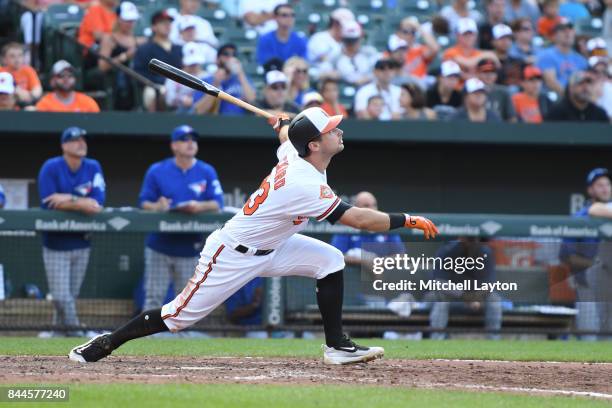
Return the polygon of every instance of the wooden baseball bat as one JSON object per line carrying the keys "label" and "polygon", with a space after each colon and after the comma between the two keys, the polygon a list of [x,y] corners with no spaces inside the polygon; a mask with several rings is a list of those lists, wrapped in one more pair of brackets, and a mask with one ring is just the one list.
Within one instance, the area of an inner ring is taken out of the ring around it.
{"label": "wooden baseball bat", "polygon": [[148,65],[149,70],[190,88],[201,91],[212,96],[226,101],[265,118],[270,118],[274,115],[251,104],[235,97],[200,79],[180,69],[157,59],[151,59]]}

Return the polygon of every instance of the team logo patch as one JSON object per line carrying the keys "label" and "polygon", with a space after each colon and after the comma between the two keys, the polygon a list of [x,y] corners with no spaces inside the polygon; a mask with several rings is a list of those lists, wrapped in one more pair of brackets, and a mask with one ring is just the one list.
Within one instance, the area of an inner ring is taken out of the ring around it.
{"label": "team logo patch", "polygon": [[205,180],[200,180],[202,181],[195,182],[188,185],[189,188],[197,195],[199,195],[205,192],[206,190],[207,185],[207,181]]}
{"label": "team logo patch", "polygon": [[326,185],[321,185],[320,188],[320,198],[323,199],[329,199],[334,197],[334,194],[330,187]]}
{"label": "team logo patch", "polygon": [[84,197],[86,196],[92,191],[93,185],[91,181],[88,182],[75,187],[74,190],[77,194],[82,196]]}

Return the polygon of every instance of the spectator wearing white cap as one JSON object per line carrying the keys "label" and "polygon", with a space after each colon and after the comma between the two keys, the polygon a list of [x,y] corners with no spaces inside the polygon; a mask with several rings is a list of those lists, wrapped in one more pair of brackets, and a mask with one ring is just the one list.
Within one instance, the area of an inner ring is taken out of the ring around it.
{"label": "spectator wearing white cap", "polygon": [[257,100],[256,105],[263,109],[275,114],[282,112],[289,114],[291,118],[300,111],[300,107],[293,102],[287,100],[287,94],[288,80],[286,76],[283,72],[277,70],[273,70],[265,73],[265,78],[266,84],[263,91],[263,97]]}
{"label": "spectator wearing white cap", "polygon": [[469,18],[475,22],[479,22],[482,20],[482,16],[480,12],[474,9],[469,7],[469,0],[454,0],[452,4],[444,6],[440,12],[440,15],[448,21],[451,32],[457,32],[459,21],[464,18]]}
{"label": "spectator wearing white cap", "polygon": [[426,93],[426,105],[435,111],[439,119],[447,118],[454,113],[455,109],[460,107],[462,103],[462,95],[457,89],[460,83],[462,71],[459,65],[453,61],[449,60],[442,63],[440,67],[440,72],[436,82]]}
{"label": "spectator wearing white cap", "polygon": [[317,71],[317,76],[321,76],[324,73],[328,74],[333,71],[332,59],[341,53],[342,25],[342,21],[354,21],[355,17],[351,10],[344,8],[337,8],[329,16],[328,29],[313,34],[309,39],[307,45],[307,58],[311,65]]}
{"label": "spectator wearing white cap", "polygon": [[277,29],[277,24],[274,13],[274,10],[278,5],[287,3],[287,0],[259,0],[255,1],[251,0],[239,0],[240,4],[238,8],[239,19],[243,21],[246,27],[254,29],[261,35]]}
{"label": "spectator wearing white cap", "polygon": [[[194,90],[167,78],[164,86],[166,90],[165,97],[166,105],[170,110],[174,110],[178,113],[185,113],[191,110],[193,103]],[[182,50],[182,69],[186,72],[198,78],[203,79],[206,74],[202,67],[205,62],[204,55],[200,52],[200,48],[197,43],[191,42],[183,45]]]}
{"label": "spectator wearing white cap", "polygon": [[[405,75],[422,79],[426,77],[429,65],[435,58],[440,49],[437,41],[430,31],[423,28],[416,17],[407,17],[402,19],[395,33],[390,35],[388,41],[389,52],[393,53],[405,42],[406,46],[404,53],[404,60],[402,67]],[[423,41],[423,44],[419,43],[419,39]]]}
{"label": "spectator wearing white cap", "polygon": [[478,26],[479,38],[479,48],[485,50],[489,50],[493,49],[492,39],[493,41],[493,27],[504,22],[505,0],[486,0],[486,20]]}
{"label": "spectator wearing white cap", "polygon": [[211,24],[205,19],[197,15],[199,9],[201,4],[201,0],[179,0],[179,13],[174,18],[170,31],[170,39],[174,44],[183,45],[184,41],[181,35],[179,27],[184,19],[190,20],[195,26],[195,37],[193,41],[207,44],[215,49],[219,46],[219,42],[215,35]]}
{"label": "spectator wearing white cap", "polygon": [[51,78],[49,82],[52,90],[41,98],[35,106],[37,111],[52,112],[67,112],[96,113],[100,111],[98,104],[94,99],[85,94],[75,90],[76,82],[75,69],[67,60],[59,60],[53,64],[50,74]]}
{"label": "spectator wearing white cap", "polygon": [[[125,1],[120,4],[118,11],[118,17],[112,31],[109,35],[102,37],[99,51],[100,55],[111,59],[117,64],[122,64],[129,67],[138,46],[144,43],[145,39],[141,37],[137,38],[134,34],[134,29],[136,22],[140,19],[140,14],[133,2]],[[133,82],[131,78],[121,71],[117,70],[113,72],[114,76],[113,82],[114,102],[114,110],[131,110],[135,103]],[[111,71],[114,67],[104,58],[98,58],[98,69],[103,73]]]}
{"label": "spectator wearing white cap", "polygon": [[[204,78],[205,81],[225,92],[237,98],[250,103],[254,102],[256,98],[256,93],[254,87],[244,71],[237,53],[237,48],[233,43],[228,43],[221,46],[218,51],[216,63],[217,69],[214,74]],[[194,112],[200,114],[239,115],[246,115],[248,112],[242,108],[199,91],[194,94]]]}
{"label": "spectator wearing white cap", "polygon": [[469,75],[473,75],[477,64],[482,58],[490,58],[497,61],[497,58],[493,52],[480,50],[476,48],[477,37],[478,31],[476,23],[473,19],[467,18],[463,18],[458,20],[456,27],[456,45],[447,49],[443,54],[442,58],[444,61],[448,60],[452,60],[459,64],[463,72]]}
{"label": "spectator wearing white cap", "polygon": [[589,70],[593,75],[594,82],[593,93],[593,98],[596,104],[607,112],[608,116],[612,119],[612,72],[611,72],[608,58],[604,56],[593,56],[588,59],[589,65]]}
{"label": "spectator wearing white cap", "polygon": [[367,45],[362,45],[362,41],[363,31],[359,23],[353,20],[347,20],[342,23],[342,49],[341,53],[336,59],[335,64],[335,68],[339,75],[340,79],[353,85],[360,86],[373,80],[372,69],[380,55],[374,47]]}
{"label": "spectator wearing white cap", "polygon": [[501,85],[510,86],[515,86],[514,90],[518,89],[521,81],[521,73],[523,66],[523,62],[519,59],[512,57],[509,53],[513,43],[513,32],[511,28],[504,24],[496,24],[492,30],[493,38],[492,43],[494,50],[500,64],[498,74],[497,83]]}
{"label": "spectator wearing white cap", "polygon": [[603,38],[599,37],[595,37],[588,40],[586,44],[589,56],[608,57],[608,51],[606,42]]}
{"label": "spectator wearing white cap", "polygon": [[455,114],[451,118],[451,120],[466,120],[472,122],[490,122],[497,123],[502,121],[498,114],[490,109],[486,109],[487,97],[486,85],[479,78],[469,78],[464,85],[464,96],[463,107],[459,108]]}
{"label": "spectator wearing white cap", "polygon": [[183,44],[190,43],[194,43],[198,45],[199,51],[203,56],[205,63],[214,63],[217,55],[217,49],[206,42],[197,41],[197,19],[193,16],[183,16],[178,26],[178,27]]}
{"label": "spectator wearing white cap", "polygon": [[375,95],[379,95],[383,101],[382,111],[377,119],[384,120],[399,119],[402,111],[400,104],[401,91],[400,87],[392,83],[396,69],[396,64],[392,61],[388,59],[379,59],[374,66],[374,81],[362,86],[357,92],[355,96],[354,110],[358,118],[367,118],[368,100]]}
{"label": "spectator wearing white cap", "polygon": [[7,72],[0,72],[0,110],[6,111],[9,110],[14,110],[18,109],[16,104],[15,91],[16,88],[13,76]]}
{"label": "spectator wearing white cap", "polygon": [[313,107],[321,107],[323,103],[323,98],[318,92],[314,91],[310,91],[310,92],[305,93],[302,100],[303,102],[303,109],[305,109]]}

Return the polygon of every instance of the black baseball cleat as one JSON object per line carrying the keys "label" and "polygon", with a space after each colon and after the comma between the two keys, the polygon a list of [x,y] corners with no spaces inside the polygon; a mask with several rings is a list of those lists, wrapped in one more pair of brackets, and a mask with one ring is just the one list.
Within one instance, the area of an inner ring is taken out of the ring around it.
{"label": "black baseball cleat", "polygon": [[95,362],[111,354],[112,350],[113,350],[109,334],[102,334],[92,338],[92,339],[87,342],[72,349],[68,355],[71,360],[83,363]]}
{"label": "black baseball cleat", "polygon": [[323,360],[325,364],[342,365],[347,364],[362,363],[377,359],[382,358],[384,354],[384,349],[381,347],[368,347],[360,346],[355,343],[345,334],[338,345],[331,347],[322,344],[323,356]]}

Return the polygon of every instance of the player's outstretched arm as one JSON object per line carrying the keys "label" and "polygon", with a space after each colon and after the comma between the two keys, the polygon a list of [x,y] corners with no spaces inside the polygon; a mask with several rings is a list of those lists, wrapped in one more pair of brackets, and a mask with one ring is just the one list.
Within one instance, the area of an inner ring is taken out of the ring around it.
{"label": "player's outstretched arm", "polygon": [[390,214],[366,208],[351,207],[343,213],[339,220],[341,224],[353,227],[359,229],[374,232],[383,232],[402,227],[423,230],[426,239],[434,238],[439,231],[432,221],[424,217],[405,214]]}
{"label": "player's outstretched arm", "polygon": [[268,119],[268,122],[278,134],[280,144],[282,144],[288,140],[288,130],[291,120],[288,115],[284,114],[280,114],[272,117]]}

